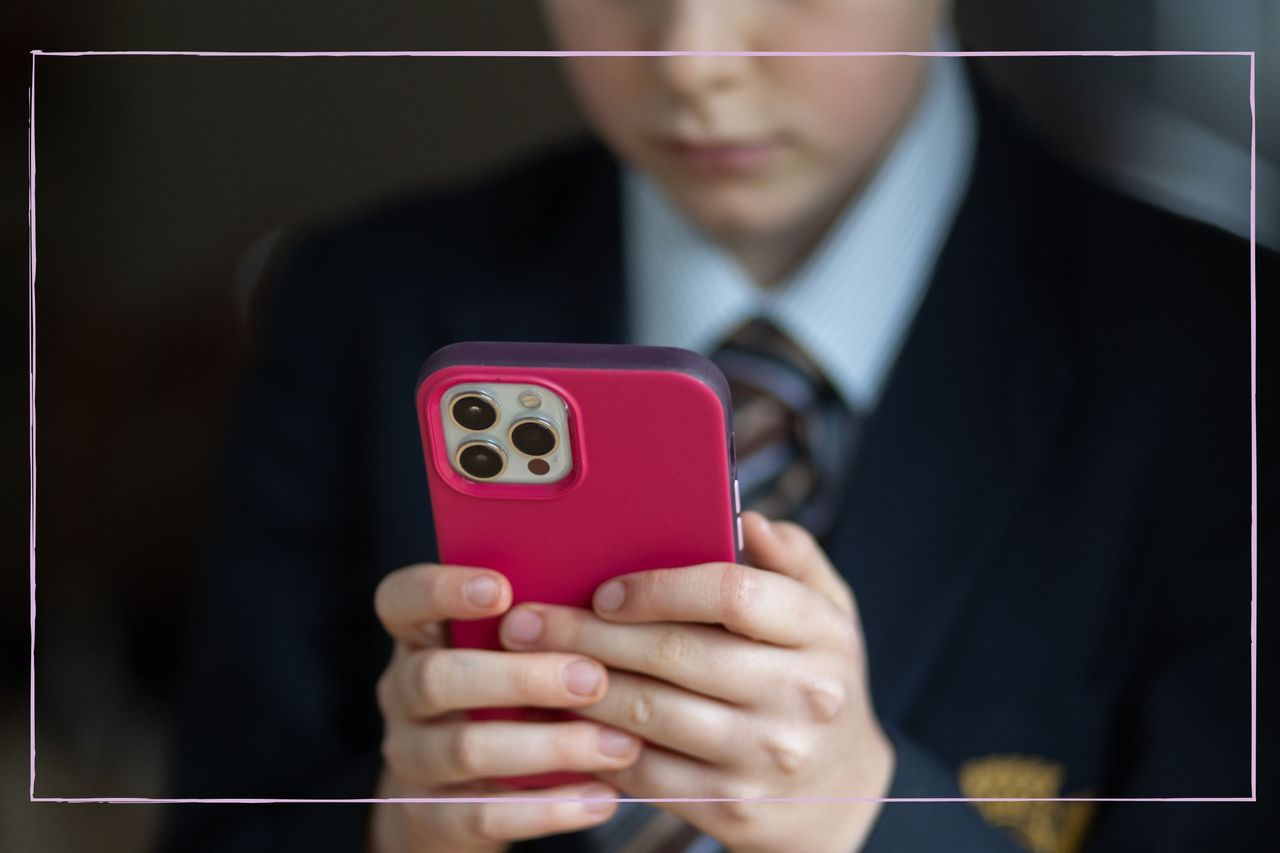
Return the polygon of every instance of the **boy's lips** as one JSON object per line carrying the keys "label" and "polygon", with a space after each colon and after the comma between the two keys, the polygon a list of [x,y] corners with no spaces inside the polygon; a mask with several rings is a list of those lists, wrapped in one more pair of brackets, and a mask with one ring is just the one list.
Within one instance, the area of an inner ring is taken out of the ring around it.
{"label": "boy's lips", "polygon": [[662,151],[679,167],[704,174],[727,174],[751,172],[765,166],[776,154],[780,146],[776,140],[691,140],[679,138],[667,138],[661,143]]}

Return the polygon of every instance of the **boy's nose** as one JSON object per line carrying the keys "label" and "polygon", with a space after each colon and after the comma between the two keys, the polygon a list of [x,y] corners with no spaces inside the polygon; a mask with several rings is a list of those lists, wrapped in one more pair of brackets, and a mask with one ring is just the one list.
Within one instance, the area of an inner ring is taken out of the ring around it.
{"label": "boy's nose", "polygon": [[[752,49],[748,29],[747,7],[752,4],[738,0],[667,0],[659,26],[656,50],[669,51],[746,51]],[[668,87],[682,96],[700,96],[714,90],[731,86],[740,80],[752,57],[683,55],[656,57],[660,75]]]}

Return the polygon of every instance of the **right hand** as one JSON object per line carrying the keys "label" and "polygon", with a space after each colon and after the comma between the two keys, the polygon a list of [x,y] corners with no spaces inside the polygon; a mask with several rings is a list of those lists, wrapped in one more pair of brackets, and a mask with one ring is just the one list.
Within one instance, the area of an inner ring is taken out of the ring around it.
{"label": "right hand", "polygon": [[[638,758],[642,744],[633,736],[588,720],[548,722],[472,721],[464,713],[467,709],[497,707],[575,708],[593,704],[605,696],[608,675],[600,662],[575,654],[445,648],[443,620],[464,620],[499,616],[511,607],[512,595],[508,581],[496,571],[423,563],[394,571],[380,583],[375,596],[375,612],[395,642],[392,658],[377,684],[377,699],[384,719],[383,766],[376,797],[483,797],[490,801],[477,803],[375,803],[372,813],[370,842],[373,853],[427,853],[431,851],[503,851],[511,841],[581,829],[605,822],[616,809],[617,790],[598,781],[531,791],[504,790],[486,779],[559,771],[600,772],[626,768]],[[503,803],[494,798],[503,794],[525,797],[584,798],[595,802]]]}

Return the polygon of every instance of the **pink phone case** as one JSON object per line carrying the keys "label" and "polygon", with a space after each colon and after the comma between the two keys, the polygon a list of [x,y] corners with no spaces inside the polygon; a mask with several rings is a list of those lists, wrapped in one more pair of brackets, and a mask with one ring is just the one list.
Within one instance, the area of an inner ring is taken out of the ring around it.
{"label": "pink phone case", "polygon": [[[672,348],[580,344],[462,343],[440,349],[427,360],[419,376],[416,399],[441,562],[496,569],[511,579],[515,602],[536,601],[589,608],[594,589],[609,578],[629,572],[737,559],[741,548],[728,385],[714,364],[694,353]],[[442,436],[440,409],[442,397],[455,385],[474,382],[525,383],[550,388],[566,402],[573,471],[563,482],[543,485],[484,484],[468,480],[452,469]],[[498,649],[498,619],[452,623],[450,636],[455,646]],[[544,787],[584,779],[581,774],[558,773],[501,780],[517,787]],[[525,719],[524,709],[493,709],[471,713],[475,718]],[[568,713],[536,711],[537,719],[564,719]]]}

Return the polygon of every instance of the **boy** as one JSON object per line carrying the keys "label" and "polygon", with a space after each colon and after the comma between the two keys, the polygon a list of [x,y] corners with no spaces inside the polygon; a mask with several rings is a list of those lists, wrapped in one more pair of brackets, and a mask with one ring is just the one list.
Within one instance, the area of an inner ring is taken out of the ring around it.
{"label": "boy", "polygon": [[[1160,814],[1074,804],[878,806],[875,797],[1239,796],[1248,794],[1248,476],[1245,305],[1239,287],[1215,289],[1210,280],[1243,281],[1248,254],[1237,241],[1118,198],[1075,178],[971,94],[958,62],[912,58],[674,57],[571,59],[568,79],[608,153],[591,144],[564,149],[484,185],[398,205],[312,241],[283,277],[264,354],[247,385],[233,448],[229,495],[202,604],[215,616],[199,627],[179,793],[198,796],[443,797],[491,794],[486,778],[571,767],[601,780],[542,792],[582,803],[375,804],[372,809],[287,807],[179,826],[174,843],[213,849],[494,850],[542,836],[553,850],[651,843],[766,851],[1097,849],[1228,849],[1249,837],[1249,822],[1203,811]],[[409,390],[420,361],[439,345],[461,339],[624,340],[716,350],[760,318],[803,352],[847,416],[846,456],[813,459],[819,478],[838,481],[838,498],[816,531],[747,514],[748,566],[712,565],[633,575],[598,589],[592,612],[535,605],[512,609],[504,578],[481,567],[435,566]],[[555,40],[566,50],[928,50],[950,13],[942,0],[812,0],[805,2],[546,0]],[[809,799],[795,803],[662,803],[670,826],[620,826],[612,796]],[[504,614],[504,653],[442,649],[441,620]],[[471,706],[572,707],[583,722],[474,724],[460,713]]]}

